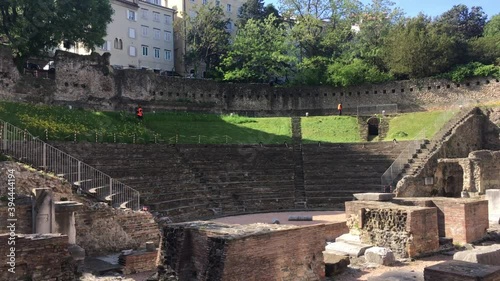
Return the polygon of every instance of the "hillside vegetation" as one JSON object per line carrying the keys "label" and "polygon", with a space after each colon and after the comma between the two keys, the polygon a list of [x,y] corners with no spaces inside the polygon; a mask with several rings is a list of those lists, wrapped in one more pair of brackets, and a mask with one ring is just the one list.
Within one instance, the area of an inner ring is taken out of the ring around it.
{"label": "hillside vegetation", "polygon": [[[44,140],[133,143],[227,144],[276,144],[291,143],[291,121],[289,117],[266,117],[258,118],[230,115],[203,114],[182,112],[145,112],[144,121],[138,121],[132,112],[107,112],[86,110],[57,106],[36,105],[22,103],[0,102],[0,118]],[[361,141],[356,116],[311,116],[302,118],[302,127],[303,143],[348,143]],[[422,137],[419,133],[424,132],[426,138],[432,137],[457,111],[442,111],[444,110],[401,114],[390,118],[390,128],[385,140],[408,140]]]}

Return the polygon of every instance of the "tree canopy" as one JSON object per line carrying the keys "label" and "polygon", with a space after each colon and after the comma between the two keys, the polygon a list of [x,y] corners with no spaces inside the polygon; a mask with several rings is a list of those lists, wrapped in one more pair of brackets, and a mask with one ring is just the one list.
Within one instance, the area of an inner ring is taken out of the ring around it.
{"label": "tree canopy", "polygon": [[188,45],[188,49],[185,56],[186,65],[193,65],[196,72],[200,62],[204,62],[208,77],[215,72],[215,68],[219,64],[221,56],[227,51],[230,35],[227,29],[230,19],[226,19],[223,11],[219,6],[205,5],[201,5],[194,11],[196,15],[192,16],[186,14],[184,20],[178,23],[181,27],[180,34],[186,34],[186,41]]}
{"label": "tree canopy", "polygon": [[57,46],[62,42],[73,44],[77,42],[81,43],[87,48],[92,50],[97,46],[103,44],[106,33],[107,24],[111,22],[111,17],[113,13],[109,0],[46,0],[42,1],[34,0],[1,0],[0,5],[0,34],[11,48],[16,58],[25,58],[38,55]]}
{"label": "tree canopy", "polygon": [[277,77],[282,77],[286,75],[296,58],[294,51],[294,47],[288,39],[286,28],[281,24],[276,24],[277,18],[272,14],[262,21],[249,19],[244,26],[240,28],[227,54],[223,59],[221,68],[224,73],[224,80],[232,80],[250,82],[267,82]]}

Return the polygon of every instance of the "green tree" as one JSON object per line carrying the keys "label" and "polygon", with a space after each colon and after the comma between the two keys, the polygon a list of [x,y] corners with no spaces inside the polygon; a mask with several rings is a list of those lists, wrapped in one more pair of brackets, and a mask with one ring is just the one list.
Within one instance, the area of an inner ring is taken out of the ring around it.
{"label": "green tree", "polygon": [[486,37],[491,37],[500,35],[500,14],[498,14],[491,17],[491,19],[485,24],[483,35]]}
{"label": "green tree", "polygon": [[1,0],[0,5],[0,34],[12,49],[18,65],[31,56],[39,55],[57,46],[63,41],[70,45],[79,42],[92,51],[96,45],[103,45],[106,34],[107,24],[111,22],[113,11],[108,0],[46,0],[42,1],[36,0]]}
{"label": "green tree", "polygon": [[328,78],[327,80],[329,84],[339,87],[344,87],[356,85],[360,85],[366,83],[379,83],[391,80],[392,78],[389,74],[381,72],[378,68],[360,59],[354,59],[348,63],[339,60],[332,64],[328,66]]}
{"label": "green tree", "polygon": [[396,77],[405,79],[410,78],[418,78],[431,76],[450,69],[455,65],[456,55],[453,51],[454,39],[446,34],[442,34],[431,24],[431,20],[422,14],[417,17],[409,19],[407,22],[400,24],[389,33],[383,51],[383,60],[389,69]]}
{"label": "green tree", "polygon": [[397,7],[393,7],[395,3],[388,0],[372,0],[371,4],[365,6],[359,16],[359,26],[360,30],[354,38],[351,50],[351,56],[361,58],[368,63],[375,65],[380,69],[384,69],[385,68],[382,57],[382,49],[386,42],[387,36],[393,27],[404,19],[402,10]]}
{"label": "green tree", "polygon": [[279,19],[279,14],[275,7],[271,4],[264,6],[264,0],[248,0],[239,8],[238,21],[238,26],[244,26],[249,19],[259,20],[263,20],[269,16],[270,14],[274,14]]}
{"label": "green tree", "polygon": [[285,27],[281,24],[276,24],[277,19],[274,15],[270,15],[263,21],[249,19],[244,27],[240,28],[228,53],[223,59],[221,70],[224,74],[224,80],[248,82],[267,82],[272,79],[278,77],[286,76],[288,70],[295,61],[294,48],[287,39],[287,33]]}
{"label": "green tree", "polygon": [[500,65],[500,14],[499,14],[492,17],[486,24],[484,28],[483,37],[474,38],[468,41],[468,47],[469,53],[471,60],[480,62],[486,64],[495,64]]}
{"label": "green tree", "polygon": [[185,57],[185,61],[187,65],[193,65],[196,71],[199,67],[200,62],[205,63],[205,69],[208,75],[214,74],[216,68],[220,62],[221,56],[228,50],[230,35],[226,29],[230,21],[225,18],[224,12],[219,6],[201,5],[195,10],[196,16],[185,15],[185,19],[179,22],[181,34],[186,34],[187,51]]}

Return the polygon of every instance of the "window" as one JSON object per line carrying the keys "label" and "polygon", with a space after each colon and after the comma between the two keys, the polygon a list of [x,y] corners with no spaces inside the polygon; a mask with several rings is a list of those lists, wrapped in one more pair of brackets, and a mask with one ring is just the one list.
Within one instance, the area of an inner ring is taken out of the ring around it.
{"label": "window", "polygon": [[165,50],[165,60],[170,61],[172,57],[171,50]]}
{"label": "window", "polygon": [[129,36],[130,38],[134,38],[135,40],[136,36],[136,32],[134,28],[129,28]]}
{"label": "window", "polygon": [[135,11],[129,10],[127,10],[127,17],[129,20],[136,21],[136,15]]}
{"label": "window", "polygon": [[129,46],[129,55],[135,57],[136,55],[136,48],[133,46]]}
{"label": "window", "polygon": [[226,8],[227,12],[231,12],[231,4],[227,4]]}
{"label": "window", "polygon": [[158,48],[154,48],[154,57],[156,58],[160,58],[160,49]]}
{"label": "window", "polygon": [[154,29],[154,33],[153,38],[157,40],[160,40],[160,30],[158,29]]}
{"label": "window", "polygon": [[142,28],[142,36],[147,37],[148,35],[148,26],[141,26]]}
{"label": "window", "polygon": [[160,13],[154,12],[153,13],[153,19],[155,22],[159,22],[160,20]]}
{"label": "window", "polygon": [[216,6],[220,6],[220,0],[216,0],[216,2],[215,0]]}
{"label": "window", "polygon": [[172,16],[170,15],[164,15],[165,20],[165,24],[170,25],[172,24]]}
{"label": "window", "polygon": [[164,37],[165,41],[172,41],[172,32],[166,31],[164,31]]}
{"label": "window", "polygon": [[189,17],[194,18],[196,17],[197,13],[194,11],[189,11],[188,13]]}
{"label": "window", "polygon": [[149,0],[150,3],[157,5],[161,5],[161,0]]}
{"label": "window", "polygon": [[100,49],[104,51],[108,51],[111,50],[111,42],[109,41],[105,41],[105,42],[101,47],[100,45]]}
{"label": "window", "polygon": [[142,55],[144,56],[148,56],[148,51],[149,47],[148,46],[144,46],[143,44],[142,49]]}
{"label": "window", "polygon": [[123,43],[121,39],[115,38],[114,43],[114,47],[115,49],[119,49],[119,50],[123,49]]}
{"label": "window", "polygon": [[150,12],[146,9],[141,9],[141,14],[143,19],[148,19],[149,13]]}
{"label": "window", "polygon": [[206,5],[208,1],[206,0],[202,0],[202,4],[205,5]]}
{"label": "window", "polygon": [[226,26],[226,29],[230,31],[231,31],[233,27],[233,23],[230,21],[229,21]]}

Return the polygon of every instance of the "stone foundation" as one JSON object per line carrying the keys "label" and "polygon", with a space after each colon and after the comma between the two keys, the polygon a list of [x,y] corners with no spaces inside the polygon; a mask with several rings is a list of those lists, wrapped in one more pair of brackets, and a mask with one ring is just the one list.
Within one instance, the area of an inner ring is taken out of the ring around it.
{"label": "stone foundation", "polygon": [[119,262],[123,267],[123,274],[131,274],[154,270],[157,266],[158,251],[148,251],[142,250],[140,251],[135,251],[130,254],[126,255],[121,255],[119,258]]}
{"label": "stone foundation", "polygon": [[427,207],[405,206],[401,206],[393,203],[369,201],[351,201],[345,203],[346,207],[346,216],[349,228],[353,231],[358,232],[363,243],[381,247],[386,247],[391,249],[397,257],[414,257],[436,251],[439,247],[437,215],[436,208]]}
{"label": "stone foundation", "polygon": [[286,280],[322,280],[325,275],[325,270],[322,253],[327,241],[332,241],[342,234],[347,232],[347,228],[344,222],[315,225],[302,227],[287,225],[254,224],[248,225],[232,225],[209,222],[192,222],[172,224],[165,227],[163,241],[163,252],[165,264],[176,271],[180,280],[253,280],[257,281]]}

